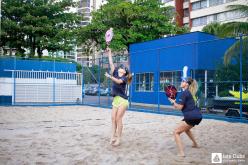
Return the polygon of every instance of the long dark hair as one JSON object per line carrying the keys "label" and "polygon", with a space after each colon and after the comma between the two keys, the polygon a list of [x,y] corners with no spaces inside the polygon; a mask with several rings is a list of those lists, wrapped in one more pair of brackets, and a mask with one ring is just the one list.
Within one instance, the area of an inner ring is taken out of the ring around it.
{"label": "long dark hair", "polygon": [[127,78],[128,82],[127,80],[128,84],[131,84],[132,78],[132,74],[130,73],[127,74]]}
{"label": "long dark hair", "polygon": [[128,83],[129,84],[131,84],[132,78],[132,74],[127,67],[123,64],[122,64],[118,67],[124,69],[126,72],[125,76],[127,77]]}

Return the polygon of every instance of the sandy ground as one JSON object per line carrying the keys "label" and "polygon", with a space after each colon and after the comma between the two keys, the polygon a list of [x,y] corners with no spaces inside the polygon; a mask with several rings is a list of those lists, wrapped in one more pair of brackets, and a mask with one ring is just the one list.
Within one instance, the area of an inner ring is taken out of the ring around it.
{"label": "sandy ground", "polygon": [[72,164],[89,165],[95,164],[106,165],[116,165],[120,164],[127,165],[140,165],[144,164],[151,165],[201,164],[211,164],[211,153],[219,153],[228,154],[245,155],[245,158],[241,160],[236,158],[232,160],[228,159],[229,164],[248,164],[248,124],[236,123],[231,123],[222,121],[210,120],[205,119],[199,126],[192,129],[198,142],[201,147],[198,149],[191,148],[191,142],[185,134],[181,135],[184,142],[186,157],[180,158],[176,156],[177,150],[173,135],[173,130],[180,121],[182,117],[127,111],[124,118],[124,128],[121,146],[113,147],[109,144],[109,138],[111,126],[111,110],[94,107],[82,106],[62,106],[60,107],[0,107],[0,164],[12,164],[16,165],[25,164],[51,164],[68,165]]}

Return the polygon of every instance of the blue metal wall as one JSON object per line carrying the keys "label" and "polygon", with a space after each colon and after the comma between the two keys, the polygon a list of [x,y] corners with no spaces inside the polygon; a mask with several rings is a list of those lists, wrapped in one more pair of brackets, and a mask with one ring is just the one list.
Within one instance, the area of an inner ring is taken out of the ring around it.
{"label": "blue metal wall", "polygon": [[183,66],[187,65],[191,70],[196,70],[200,69],[205,70],[215,70],[217,64],[223,61],[223,56],[225,52],[236,40],[232,38],[220,39],[212,35],[206,33],[200,32],[192,32],[194,33],[189,33],[165,38],[141,43],[133,44],[130,47],[130,56],[131,70],[134,74],[139,73],[143,73],[147,72],[154,73],[154,84],[152,92],[135,92],[135,75],[134,77],[131,100],[133,102],[152,104],[163,104],[167,105],[169,103],[163,92],[159,92],[160,72],[163,71],[182,71]]}
{"label": "blue metal wall", "polygon": [[223,62],[223,57],[225,52],[230,46],[236,42],[236,40],[232,38],[227,38],[223,39],[220,39],[204,41],[197,43],[197,53],[196,51],[197,64],[195,69],[200,69],[215,70],[217,64],[221,62],[222,64]]}

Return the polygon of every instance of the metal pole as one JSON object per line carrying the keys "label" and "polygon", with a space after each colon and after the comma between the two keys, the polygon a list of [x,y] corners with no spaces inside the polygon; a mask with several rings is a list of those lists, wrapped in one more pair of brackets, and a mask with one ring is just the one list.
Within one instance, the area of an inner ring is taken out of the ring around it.
{"label": "metal pole", "polygon": [[53,104],[55,104],[55,58],[53,61]]}
{"label": "metal pole", "polygon": [[[101,52],[100,66],[101,69],[103,69],[104,67],[103,56],[103,52]],[[100,86],[101,84],[101,71],[100,69]],[[100,97],[101,99],[101,85],[100,88],[100,92],[99,90],[100,94]],[[103,101],[104,103],[102,104],[105,104],[105,100]],[[103,86],[102,87],[103,87],[104,87],[104,83],[103,82]],[[103,91],[104,88],[103,88],[102,88]],[[104,77],[103,80],[104,81]]]}
{"label": "metal pole", "polygon": [[216,86],[216,97],[218,97],[218,83]]}
{"label": "metal pole", "polygon": [[16,103],[16,57],[14,57],[14,71],[12,71],[12,76],[14,79],[14,90],[13,99],[14,97],[13,101],[13,105],[17,104]]}
{"label": "metal pole", "polygon": [[101,62],[100,57],[98,63],[99,63],[98,66],[98,103],[100,107],[100,75],[101,73],[100,68],[101,70],[100,63]]}
{"label": "metal pole", "polygon": [[160,58],[160,52],[158,49],[158,53],[157,57],[158,55],[157,60],[158,58],[157,65],[157,80],[158,80],[157,84],[157,88],[158,92],[157,90],[158,105],[158,111],[160,111],[160,62],[159,64]]}
{"label": "metal pole", "polygon": [[[82,105],[84,102],[83,103],[85,95],[84,84],[84,70],[83,61],[81,61],[82,69]],[[82,59],[81,58],[81,60],[82,60]]]}
{"label": "metal pole", "polygon": [[205,95],[204,93],[205,99],[205,103],[204,103],[206,107],[207,103],[207,70],[205,70]]}
{"label": "metal pole", "polygon": [[[107,77],[108,87],[108,94],[107,92],[108,98],[108,106],[112,106],[110,104],[110,90],[111,92],[110,85],[110,81]],[[110,65],[108,65],[108,70],[110,74]]]}
{"label": "metal pole", "polygon": [[242,41],[242,37],[243,37],[241,33],[240,35],[240,118],[242,118],[242,89],[243,91],[242,84],[242,49],[243,51],[242,43],[243,45]]}
{"label": "metal pole", "polygon": [[132,93],[133,87],[132,89],[134,82],[133,84],[134,78],[133,76],[132,80],[133,79],[131,83],[129,85],[129,107],[131,110],[132,107],[132,103],[131,105],[132,99]]}
{"label": "metal pole", "polygon": [[[129,108],[131,109],[132,104],[131,106],[132,96],[132,89],[134,78],[133,76],[132,79],[132,80],[130,84],[129,85],[129,90],[128,88],[129,92],[129,99],[128,97],[129,101]],[[130,60],[131,56],[131,53],[130,55],[128,51],[128,57],[127,55],[128,60],[127,58],[128,62],[130,72],[131,70],[131,61],[130,63],[131,59]],[[130,74],[132,74],[131,71]]]}

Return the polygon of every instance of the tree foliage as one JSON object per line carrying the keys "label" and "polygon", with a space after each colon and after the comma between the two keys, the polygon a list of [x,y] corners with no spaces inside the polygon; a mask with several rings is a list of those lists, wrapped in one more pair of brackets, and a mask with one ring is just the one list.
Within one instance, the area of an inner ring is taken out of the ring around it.
{"label": "tree foliage", "polygon": [[[219,82],[221,80],[228,81],[235,81],[239,80],[240,58],[240,47],[241,45],[239,36],[241,34],[245,35],[242,38],[242,64],[243,72],[242,70],[243,80],[248,81],[248,74],[247,70],[248,62],[248,36],[247,38],[248,30],[248,23],[246,22],[229,22],[227,23],[222,23],[224,24],[217,23],[213,23],[208,25],[203,28],[203,31],[208,33],[213,34],[222,38],[227,37],[238,37],[239,39],[229,48],[227,50],[224,55],[223,62],[223,64],[218,66],[218,69],[216,73],[216,78]],[[243,14],[247,15],[248,13],[248,6],[246,5],[232,5],[227,7],[239,11]]]}
{"label": "tree foliage", "polygon": [[104,39],[105,33],[111,26],[114,30],[114,37],[111,43],[111,47],[116,50],[128,50],[130,44],[134,43],[147,41],[164,37],[166,35],[176,34],[186,32],[186,29],[180,28],[172,22],[172,19],[175,14],[171,7],[162,7],[161,1],[155,0],[137,0],[133,2],[122,0],[109,0],[107,4],[102,6],[100,9],[92,13],[92,22],[88,26],[84,27],[79,30],[80,43],[89,42],[93,42],[97,45],[99,49],[103,49],[106,45]]}
{"label": "tree foliage", "polygon": [[221,24],[217,22],[212,22],[214,23],[211,23],[203,27],[202,31],[208,33],[218,36],[221,36]]}
{"label": "tree foliage", "polygon": [[0,47],[6,46],[10,48],[15,48],[18,52],[23,54],[25,48],[30,51],[29,56],[33,57],[36,50],[40,58],[42,55],[42,50],[55,51],[59,50],[68,51],[72,49],[72,46],[75,41],[75,36],[76,36],[74,31],[77,27],[77,25],[81,19],[77,14],[68,12],[69,8],[75,5],[73,0],[63,0],[59,1],[53,0],[3,0],[2,3],[1,40]]}

